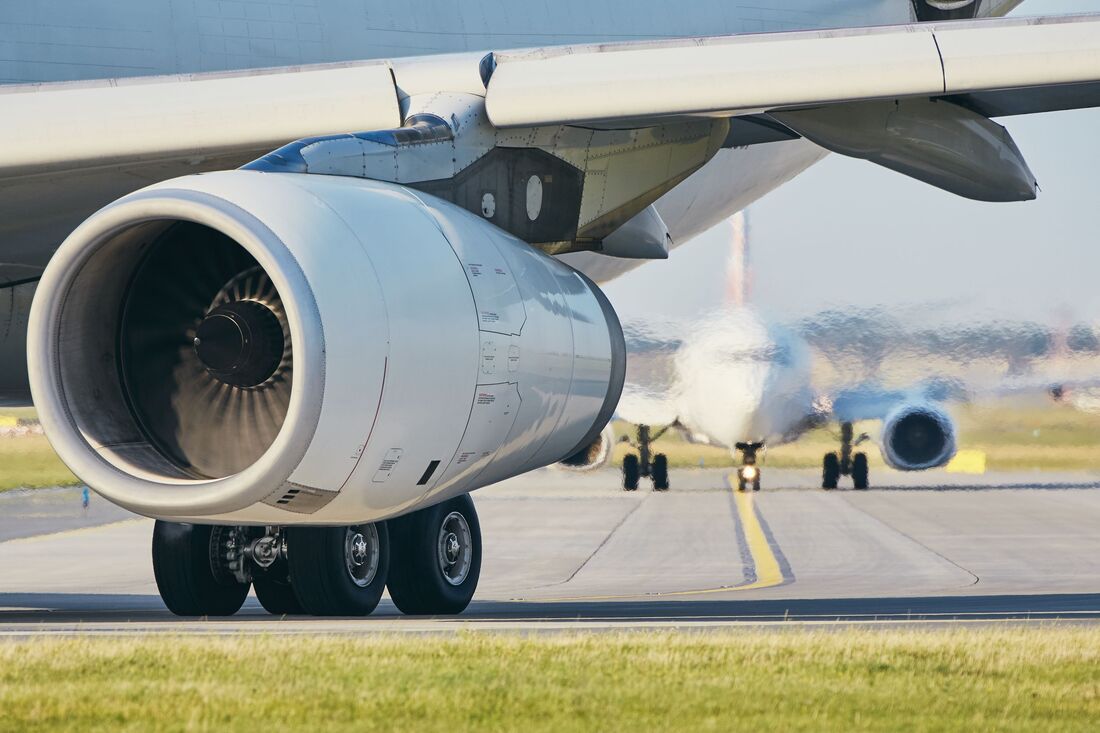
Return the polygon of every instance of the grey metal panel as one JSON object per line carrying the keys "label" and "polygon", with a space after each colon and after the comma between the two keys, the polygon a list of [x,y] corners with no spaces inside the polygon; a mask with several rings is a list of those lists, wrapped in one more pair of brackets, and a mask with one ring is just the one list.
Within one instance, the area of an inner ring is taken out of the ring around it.
{"label": "grey metal panel", "polygon": [[998,117],[1039,113],[1100,106],[1100,83],[1095,82],[1035,88],[1008,89],[944,97],[949,101],[971,109],[987,117]]}
{"label": "grey metal panel", "polygon": [[730,118],[730,130],[722,147],[731,148],[797,139],[801,136],[770,117],[763,115],[751,115],[749,116]]}

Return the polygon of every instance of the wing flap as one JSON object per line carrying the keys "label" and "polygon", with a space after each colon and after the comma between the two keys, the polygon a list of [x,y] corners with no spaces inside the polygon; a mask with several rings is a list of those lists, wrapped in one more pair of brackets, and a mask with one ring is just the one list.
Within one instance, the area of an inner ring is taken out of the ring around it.
{"label": "wing flap", "polygon": [[[681,115],[734,116],[785,109],[879,99],[930,97],[1100,82],[1100,15],[1049,18],[1000,19],[811,32],[757,34],[666,42],[647,42],[544,49],[497,56],[486,99],[488,115],[496,126],[603,123]],[[1095,100],[1084,98],[1082,107]]]}

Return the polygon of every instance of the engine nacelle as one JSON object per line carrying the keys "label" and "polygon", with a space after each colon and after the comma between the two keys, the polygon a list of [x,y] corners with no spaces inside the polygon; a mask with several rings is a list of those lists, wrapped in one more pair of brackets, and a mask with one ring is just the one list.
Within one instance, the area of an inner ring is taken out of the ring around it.
{"label": "engine nacelle", "polygon": [[618,318],[599,289],[582,275],[456,206],[401,186],[349,178],[235,171],[176,179],[139,191],[101,210],[78,228],[59,249],[42,278],[32,311],[28,351],[33,396],[51,443],[73,472],[110,500],[141,514],[174,520],[243,524],[352,524],[395,516],[561,460],[595,441],[613,414],[624,380],[625,348]]}
{"label": "engine nacelle", "polygon": [[574,471],[588,471],[603,467],[609,462],[615,442],[615,434],[609,423],[592,441],[573,454],[560,461],[557,465],[562,468]]}
{"label": "engine nacelle", "polygon": [[923,470],[945,466],[954,456],[957,449],[955,427],[950,417],[940,409],[929,405],[907,405],[894,410],[884,419],[881,446],[883,457],[887,464],[896,470],[911,471]]}

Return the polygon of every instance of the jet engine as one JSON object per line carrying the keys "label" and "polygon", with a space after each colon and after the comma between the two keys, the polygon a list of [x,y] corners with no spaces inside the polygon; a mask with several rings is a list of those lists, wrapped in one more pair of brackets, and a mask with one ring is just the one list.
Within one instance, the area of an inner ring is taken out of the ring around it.
{"label": "jet engine", "polygon": [[62,460],[95,490],[124,507],[148,516],[209,524],[348,525],[392,517],[575,455],[599,440],[615,409],[624,381],[625,349],[619,320],[601,291],[585,277],[463,209],[398,185],[344,177],[236,171],[175,179],[129,195],[93,215],[64,242],[41,278],[27,335],[31,388],[46,432]]}
{"label": "jet engine", "polygon": [[950,417],[940,409],[929,405],[908,405],[896,409],[884,419],[881,445],[884,461],[894,469],[908,471],[918,471],[944,466],[953,458],[957,449],[955,428]]}
{"label": "jet engine", "polygon": [[589,443],[573,454],[567,457],[558,463],[560,467],[575,471],[588,471],[603,467],[610,459],[615,440],[614,432],[610,423]]}

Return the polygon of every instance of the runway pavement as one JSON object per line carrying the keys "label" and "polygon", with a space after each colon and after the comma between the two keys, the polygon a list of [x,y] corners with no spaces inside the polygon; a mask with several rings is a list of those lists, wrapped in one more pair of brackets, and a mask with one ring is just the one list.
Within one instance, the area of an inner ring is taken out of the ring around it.
{"label": "runway pavement", "polygon": [[926,624],[1056,621],[1095,623],[1100,617],[1100,474],[1000,474],[975,477],[942,473],[877,475],[875,490],[824,492],[816,487],[816,472],[768,470],[764,492],[740,495],[730,489],[726,470],[676,471],[671,492],[621,492],[616,471],[573,474],[551,468],[475,493],[485,544],[481,586],[468,612],[456,618],[403,618],[387,599],[369,619],[275,618],[264,613],[253,598],[233,620],[181,621],[167,613],[157,596],[149,559],[151,521],[129,517],[97,498],[86,518],[73,491],[22,492],[0,496],[0,635],[148,633],[298,633],[451,632],[462,629],[537,632],[567,629],[708,628],[731,625]]}

